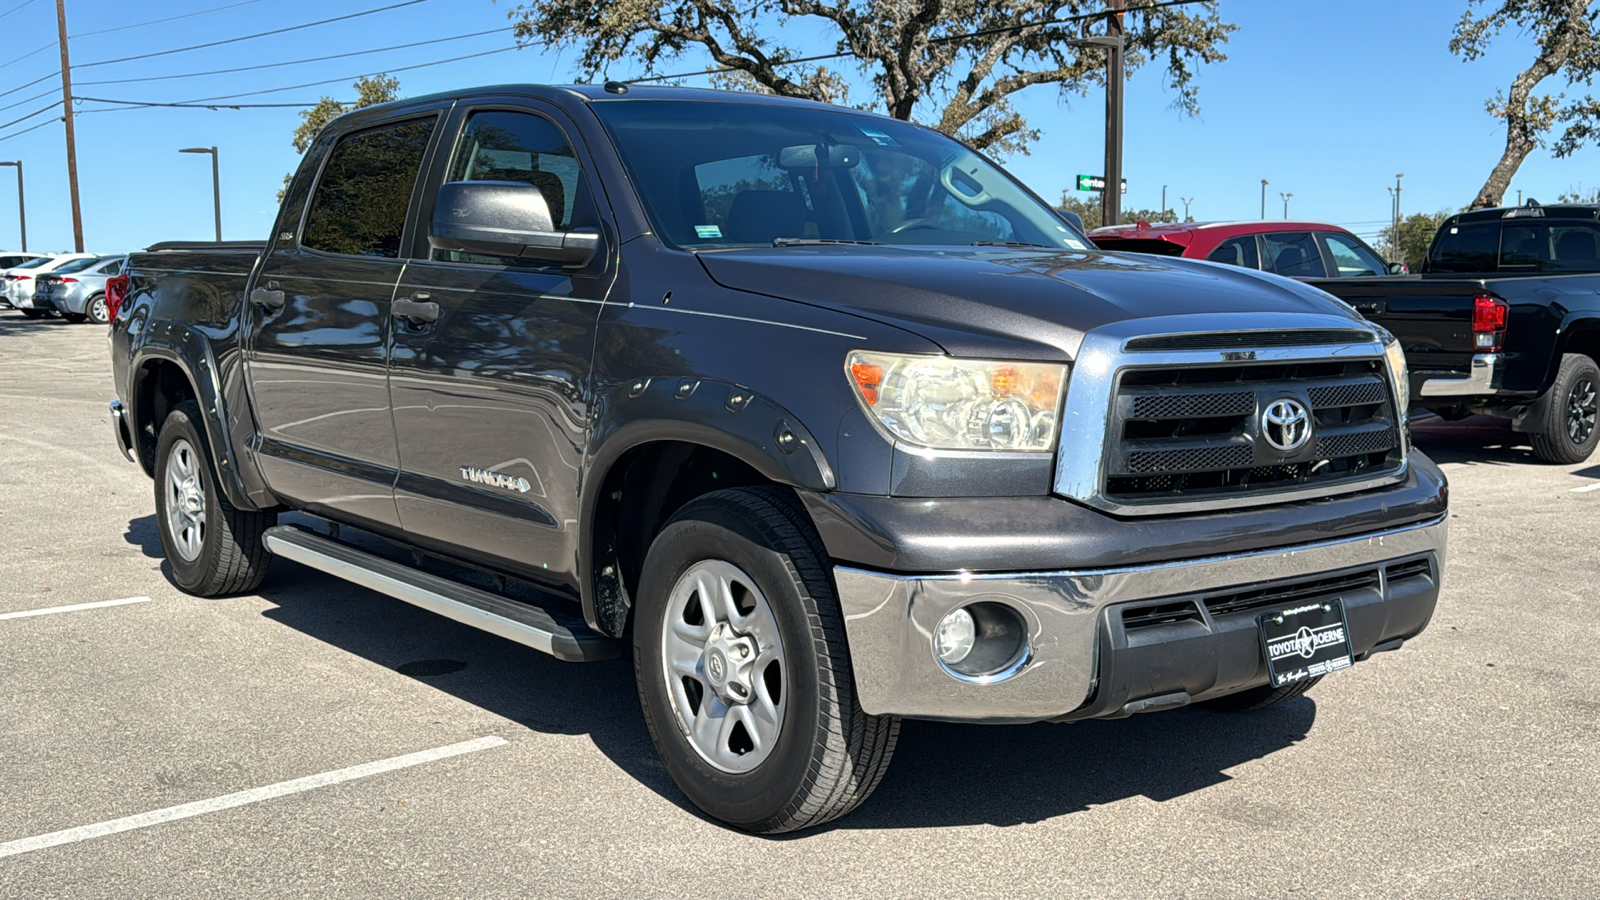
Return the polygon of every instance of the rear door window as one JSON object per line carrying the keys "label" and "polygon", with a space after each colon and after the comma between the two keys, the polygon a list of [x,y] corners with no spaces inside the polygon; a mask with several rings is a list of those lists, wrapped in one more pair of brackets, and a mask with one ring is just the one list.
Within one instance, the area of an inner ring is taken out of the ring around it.
{"label": "rear door window", "polygon": [[1226,240],[1207,256],[1207,260],[1252,269],[1261,269],[1256,238],[1253,234]]}
{"label": "rear door window", "polygon": [[399,257],[406,216],[435,120],[431,118],[392,123],[346,135],[335,146],[321,174],[307,217],[301,244],[307,248],[334,254],[394,259]]}
{"label": "rear door window", "polygon": [[1268,269],[1286,277],[1307,278],[1327,277],[1327,272],[1323,262],[1319,245],[1311,231],[1265,234]]}
{"label": "rear door window", "polygon": [[1485,273],[1495,271],[1501,243],[1501,222],[1449,225],[1438,235],[1427,264],[1428,271],[1455,273]]}
{"label": "rear door window", "polygon": [[1526,221],[1505,223],[1500,247],[1499,266],[1502,270],[1533,272],[1591,272],[1600,270],[1600,233],[1595,224],[1578,222],[1548,222]]}
{"label": "rear door window", "polygon": [[1380,275],[1387,273],[1387,266],[1373,253],[1353,237],[1336,233],[1324,233],[1323,236],[1338,277],[1356,277]]}

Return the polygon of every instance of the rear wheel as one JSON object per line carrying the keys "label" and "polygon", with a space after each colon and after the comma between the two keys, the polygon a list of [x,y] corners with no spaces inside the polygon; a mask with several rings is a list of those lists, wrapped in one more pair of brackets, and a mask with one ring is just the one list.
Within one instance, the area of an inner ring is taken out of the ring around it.
{"label": "rear wheel", "polygon": [[98,325],[108,324],[110,319],[106,296],[102,293],[93,295],[86,304],[85,310],[86,318]]}
{"label": "rear wheel", "polygon": [[1544,461],[1559,464],[1579,464],[1591,455],[1600,441],[1600,431],[1597,427],[1597,413],[1600,409],[1600,369],[1590,357],[1578,354],[1565,354],[1550,392],[1543,420],[1530,437],[1536,457]]}
{"label": "rear wheel", "polygon": [[231,504],[219,488],[198,405],[186,400],[173,410],[162,425],[158,441],[155,486],[158,529],[174,582],[184,591],[208,598],[249,591],[259,585],[271,559],[262,542],[262,533],[276,522],[276,513],[239,510]]}
{"label": "rear wheel", "polygon": [[1282,703],[1302,696],[1320,681],[1323,676],[1316,676],[1276,688],[1270,685],[1264,685],[1203,702],[1199,705],[1215,710],[1227,712],[1244,712],[1256,710]]}
{"label": "rear wheel", "polygon": [[27,319],[41,319],[46,317],[50,314],[47,311],[38,309],[21,309],[21,311]]}
{"label": "rear wheel", "polygon": [[886,770],[898,735],[898,719],[868,715],[860,709],[828,558],[812,528],[783,493],[771,488],[723,490],[693,501],[676,514],[651,545],[641,578],[634,636],[636,677],[641,703],[652,739],[674,781],[695,805],[717,819],[753,832],[780,833],[817,825],[850,812],[874,791]]}

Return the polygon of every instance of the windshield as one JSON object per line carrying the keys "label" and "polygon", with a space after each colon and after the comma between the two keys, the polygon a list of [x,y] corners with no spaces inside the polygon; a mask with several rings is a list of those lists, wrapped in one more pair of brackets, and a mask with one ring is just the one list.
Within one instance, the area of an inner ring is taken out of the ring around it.
{"label": "windshield", "polygon": [[1050,209],[995,166],[954,140],[901,121],[824,106],[806,107],[665,100],[623,100],[592,105],[616,143],[658,236],[673,246],[696,250],[828,241],[943,246],[1014,243],[1080,251],[1091,248]]}

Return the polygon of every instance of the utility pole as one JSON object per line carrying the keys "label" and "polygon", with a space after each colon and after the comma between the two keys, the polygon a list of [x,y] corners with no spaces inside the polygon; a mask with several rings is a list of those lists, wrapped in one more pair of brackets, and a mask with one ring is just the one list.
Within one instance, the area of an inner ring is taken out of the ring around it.
{"label": "utility pole", "polygon": [[17,170],[19,214],[19,223],[21,246],[22,251],[27,252],[25,203],[23,173],[23,165],[22,160],[11,162],[0,162],[0,167],[10,167],[14,166]]}
{"label": "utility pole", "polygon": [[78,185],[73,102],[65,7],[65,0],[56,0],[61,69],[68,178],[75,251],[81,253],[84,249],[83,227]]}
{"label": "utility pole", "polygon": [[1261,181],[1261,219],[1265,220],[1266,199],[1267,187],[1269,183],[1267,179],[1263,178]]}
{"label": "utility pole", "polygon": [[1194,198],[1180,198],[1180,200],[1183,204],[1185,208],[1184,221],[1190,221],[1190,205]]}
{"label": "utility pole", "polygon": [[1107,49],[1106,96],[1107,110],[1105,183],[1102,216],[1104,226],[1120,225],[1121,206],[1124,93],[1125,72],[1123,15],[1126,5],[1125,0],[1108,0]]}
{"label": "utility pole", "polygon": [[1289,217],[1288,213],[1289,199],[1293,196],[1292,192],[1286,193],[1280,192],[1280,196],[1283,202],[1284,213],[1283,217],[1286,221]]}

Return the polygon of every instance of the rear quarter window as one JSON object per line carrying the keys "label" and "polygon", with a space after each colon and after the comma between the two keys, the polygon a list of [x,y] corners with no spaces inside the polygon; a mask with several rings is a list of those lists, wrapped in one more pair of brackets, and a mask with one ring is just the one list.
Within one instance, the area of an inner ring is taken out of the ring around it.
{"label": "rear quarter window", "polygon": [[1501,222],[1482,223],[1445,226],[1437,237],[1428,262],[1428,272],[1479,273],[1496,271],[1500,247]]}

